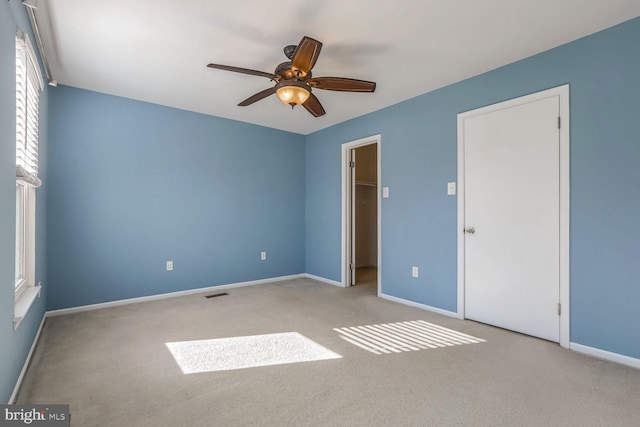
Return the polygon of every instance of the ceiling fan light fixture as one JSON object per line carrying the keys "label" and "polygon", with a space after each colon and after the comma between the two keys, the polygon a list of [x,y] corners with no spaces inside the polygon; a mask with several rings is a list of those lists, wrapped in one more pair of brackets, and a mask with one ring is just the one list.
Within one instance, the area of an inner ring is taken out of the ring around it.
{"label": "ceiling fan light fixture", "polygon": [[293,106],[305,104],[310,95],[310,91],[305,84],[297,81],[284,81],[276,90],[277,96],[284,104]]}
{"label": "ceiling fan light fixture", "polygon": [[[211,63],[206,67],[251,75],[265,77],[271,80],[275,85],[259,92],[240,102],[238,106],[245,107],[276,93],[279,99],[285,104],[293,108],[297,105],[302,105],[312,116],[317,117],[325,115],[325,111],[317,97],[311,93],[313,89],[317,89],[346,92],[375,92],[376,82],[340,77],[312,77],[312,70],[318,58],[322,47],[322,43],[305,35],[298,45],[289,45],[284,48],[284,52],[289,61],[280,63],[272,73],[226,65]],[[27,1],[38,1],[36,0],[23,0]]]}

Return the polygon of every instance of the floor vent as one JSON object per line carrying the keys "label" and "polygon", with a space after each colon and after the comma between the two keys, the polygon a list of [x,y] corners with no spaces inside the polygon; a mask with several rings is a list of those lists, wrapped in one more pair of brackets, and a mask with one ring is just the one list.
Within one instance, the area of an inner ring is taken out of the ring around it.
{"label": "floor vent", "polygon": [[205,296],[205,298],[210,299],[208,298],[213,298],[223,296],[229,295],[228,293],[224,292],[222,293],[218,293]]}

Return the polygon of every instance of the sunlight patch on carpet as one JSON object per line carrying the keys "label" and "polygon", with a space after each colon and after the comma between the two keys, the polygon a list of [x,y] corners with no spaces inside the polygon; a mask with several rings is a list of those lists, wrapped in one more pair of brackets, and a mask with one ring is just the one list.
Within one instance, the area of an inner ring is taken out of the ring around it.
{"label": "sunlight patch on carpet", "polygon": [[333,329],[340,334],[341,338],[357,346],[375,354],[382,354],[397,353],[422,350],[485,342],[487,341],[421,320],[392,323],[338,328]]}
{"label": "sunlight patch on carpet", "polygon": [[169,342],[165,344],[184,374],[243,369],[255,367],[314,361],[341,358],[342,356],[333,352],[300,334],[295,332],[262,335],[176,342]]}

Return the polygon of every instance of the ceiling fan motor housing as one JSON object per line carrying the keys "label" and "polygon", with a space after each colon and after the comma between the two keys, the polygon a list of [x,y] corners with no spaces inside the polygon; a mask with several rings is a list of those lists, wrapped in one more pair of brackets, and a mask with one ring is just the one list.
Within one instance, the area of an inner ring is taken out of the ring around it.
{"label": "ceiling fan motor housing", "polygon": [[299,77],[292,69],[290,60],[279,64],[274,70],[274,74],[280,76],[284,79],[290,79],[306,80],[312,77],[312,72],[310,71],[301,79]]}
{"label": "ceiling fan motor housing", "polygon": [[275,69],[274,74],[278,75],[285,79],[293,78],[294,76],[291,70],[291,63],[290,61],[286,61],[279,64]]}

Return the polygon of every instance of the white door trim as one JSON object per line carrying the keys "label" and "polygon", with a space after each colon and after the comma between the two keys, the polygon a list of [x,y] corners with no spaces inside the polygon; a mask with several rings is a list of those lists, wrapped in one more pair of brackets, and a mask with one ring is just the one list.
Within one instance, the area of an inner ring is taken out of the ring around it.
{"label": "white door trim", "polygon": [[569,84],[484,107],[458,114],[457,119],[458,146],[458,163],[457,234],[457,246],[458,250],[457,259],[458,283],[457,315],[460,319],[465,319],[465,237],[463,231],[465,226],[464,215],[465,210],[464,131],[464,119],[536,101],[554,96],[559,96],[561,124],[560,131],[560,256],[560,275],[559,279],[561,312],[560,319],[560,345],[569,349],[570,339],[570,316],[569,237],[569,223],[570,219],[569,194],[570,143],[569,122]]}
{"label": "white door trim", "polygon": [[381,193],[381,135],[377,134],[342,144],[342,158],[341,162],[342,174],[342,209],[341,258],[342,262],[341,271],[341,282],[344,287],[349,287],[349,271],[348,266],[349,240],[347,237],[351,231],[351,227],[349,215],[349,202],[348,198],[349,190],[349,153],[352,149],[363,146],[372,144],[376,144],[377,148],[377,247],[377,295],[381,296]]}
{"label": "white door trim", "polygon": [[[347,260],[352,268],[350,271],[349,281],[348,285],[350,286],[355,285],[356,281],[357,256],[356,255],[356,205],[357,207],[356,198],[357,198],[356,191],[356,172],[355,167],[350,168],[350,187],[348,195],[351,201],[348,213],[350,219],[349,228],[350,231],[348,236],[349,242],[349,251],[350,255]],[[350,156],[349,163],[357,161],[355,148],[348,151]]]}

